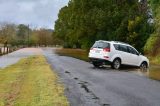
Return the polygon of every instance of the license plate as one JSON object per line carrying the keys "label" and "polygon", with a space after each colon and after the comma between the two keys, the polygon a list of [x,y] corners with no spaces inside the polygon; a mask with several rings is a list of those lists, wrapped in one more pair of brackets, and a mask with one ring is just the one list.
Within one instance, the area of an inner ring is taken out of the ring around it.
{"label": "license plate", "polygon": [[96,50],[95,53],[100,53],[100,50]]}

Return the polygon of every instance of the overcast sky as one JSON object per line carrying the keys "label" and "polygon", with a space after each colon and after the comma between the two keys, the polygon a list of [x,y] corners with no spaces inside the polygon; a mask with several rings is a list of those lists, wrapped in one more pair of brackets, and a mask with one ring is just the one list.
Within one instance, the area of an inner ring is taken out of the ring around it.
{"label": "overcast sky", "polygon": [[66,5],[67,5],[69,0],[0,0],[0,22],[10,22],[18,24],[30,24],[30,26],[35,27],[39,27],[37,28],[44,27],[53,29],[54,28],[54,24],[55,20],[57,20],[58,13],[60,8],[61,8]]}

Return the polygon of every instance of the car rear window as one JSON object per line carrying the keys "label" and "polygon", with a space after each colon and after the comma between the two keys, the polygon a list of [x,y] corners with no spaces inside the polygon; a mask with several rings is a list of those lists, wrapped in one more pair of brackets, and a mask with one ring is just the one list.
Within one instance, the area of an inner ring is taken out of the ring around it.
{"label": "car rear window", "polygon": [[105,42],[96,42],[93,46],[92,48],[110,48],[110,44]]}

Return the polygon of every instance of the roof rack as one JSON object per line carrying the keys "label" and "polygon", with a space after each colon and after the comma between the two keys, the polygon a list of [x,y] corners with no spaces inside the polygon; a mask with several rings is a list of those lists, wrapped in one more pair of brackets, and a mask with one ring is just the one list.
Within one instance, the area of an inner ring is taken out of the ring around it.
{"label": "roof rack", "polygon": [[124,42],[118,41],[111,41],[117,43],[125,44],[129,45],[129,44]]}
{"label": "roof rack", "polygon": [[110,41],[100,40],[96,41],[99,42],[111,42],[124,44],[129,45],[129,44],[124,42],[118,41]]}

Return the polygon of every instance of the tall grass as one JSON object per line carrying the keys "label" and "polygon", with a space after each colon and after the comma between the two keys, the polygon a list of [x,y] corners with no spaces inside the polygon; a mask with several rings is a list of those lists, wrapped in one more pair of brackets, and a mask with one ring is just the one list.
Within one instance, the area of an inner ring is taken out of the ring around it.
{"label": "tall grass", "polygon": [[73,57],[81,60],[88,61],[89,61],[88,54],[89,53],[85,50],[79,49],[56,49],[56,52],[58,55],[65,56]]}

